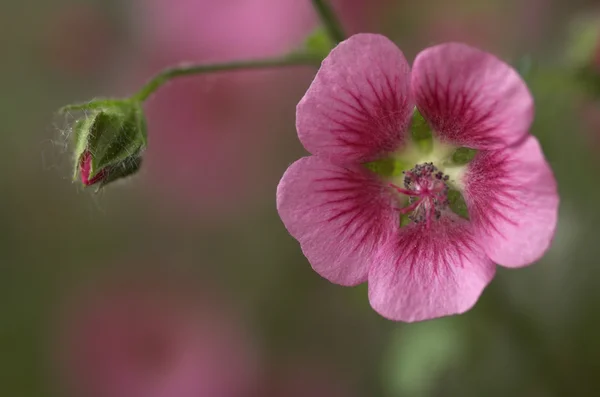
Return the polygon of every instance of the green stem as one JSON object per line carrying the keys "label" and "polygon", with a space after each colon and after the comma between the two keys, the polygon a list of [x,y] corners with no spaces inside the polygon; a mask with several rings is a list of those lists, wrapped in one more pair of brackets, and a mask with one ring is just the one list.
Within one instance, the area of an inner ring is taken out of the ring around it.
{"label": "green stem", "polygon": [[323,25],[332,41],[337,44],[342,41],[346,38],[338,18],[327,0],[312,0],[313,5],[319,15]]}
{"label": "green stem", "polygon": [[200,74],[239,70],[260,69],[295,66],[319,66],[321,61],[313,56],[301,54],[294,54],[283,57],[269,58],[256,60],[234,61],[225,63],[209,64],[194,64],[182,65],[166,69],[161,72],[144,85],[131,99],[142,102],[149,98],[157,89],[167,82],[174,78],[179,77]]}

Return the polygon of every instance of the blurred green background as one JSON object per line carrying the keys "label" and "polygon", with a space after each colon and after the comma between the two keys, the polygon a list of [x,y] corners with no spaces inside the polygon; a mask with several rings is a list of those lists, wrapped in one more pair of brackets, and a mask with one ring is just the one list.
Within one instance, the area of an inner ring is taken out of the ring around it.
{"label": "blurred green background", "polygon": [[[425,46],[455,39],[479,46],[520,67],[536,99],[536,120],[532,132],[540,141],[558,180],[561,199],[559,225],[553,247],[538,264],[521,270],[500,269],[474,309],[464,315],[415,324],[398,324],[383,319],[369,308],[365,286],[346,288],[332,285],[314,272],[279,219],[275,207],[275,188],[287,166],[304,153],[294,129],[294,109],[315,71],[308,68],[184,79],[199,91],[198,110],[205,112],[189,134],[177,134],[181,123],[149,125],[148,167],[132,179],[96,194],[71,181],[71,156],[67,147],[70,118],[57,115],[59,106],[96,97],[128,94],[164,65],[189,60],[207,61],[232,59],[267,53],[299,44],[318,22],[307,0],[162,1],[163,5],[198,18],[196,32],[184,30],[196,23],[161,25],[159,0],[8,0],[0,4],[0,34],[3,53],[0,74],[2,121],[0,168],[0,396],[71,396],[57,374],[55,331],[61,327],[59,311],[74,289],[110,274],[153,271],[178,273],[226,296],[257,355],[258,384],[275,380],[284,364],[307,390],[294,386],[290,392],[267,391],[260,395],[353,396],[594,396],[600,388],[597,368],[600,357],[600,274],[599,257],[600,187],[595,183],[600,167],[600,99],[589,88],[599,80],[580,78],[582,69],[595,70],[600,39],[600,5],[596,1],[508,0],[337,1],[336,6],[351,31],[378,31],[391,37],[411,60]],[[275,37],[287,42],[261,48],[257,41]],[[194,101],[194,91],[182,100]],[[242,395],[255,394],[258,386]]]}

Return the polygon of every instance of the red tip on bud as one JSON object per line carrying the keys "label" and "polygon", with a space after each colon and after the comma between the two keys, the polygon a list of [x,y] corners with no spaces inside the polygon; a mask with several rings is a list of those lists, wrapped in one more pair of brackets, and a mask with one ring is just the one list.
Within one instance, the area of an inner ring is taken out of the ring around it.
{"label": "red tip on bud", "polygon": [[85,186],[89,186],[94,184],[102,180],[106,175],[106,173],[104,169],[99,172],[94,176],[90,179],[89,177],[90,175],[92,156],[90,152],[86,150],[82,155],[80,159],[80,173],[82,182]]}

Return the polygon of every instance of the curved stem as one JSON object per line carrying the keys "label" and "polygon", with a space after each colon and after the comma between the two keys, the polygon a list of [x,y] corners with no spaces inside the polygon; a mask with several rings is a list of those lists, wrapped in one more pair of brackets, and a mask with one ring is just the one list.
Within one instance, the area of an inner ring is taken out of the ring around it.
{"label": "curved stem", "polygon": [[327,0],[312,0],[313,5],[319,15],[323,25],[325,28],[329,36],[336,44],[342,41],[346,38],[338,18]]}
{"label": "curved stem", "polygon": [[238,70],[261,69],[282,67],[295,66],[319,66],[321,60],[309,55],[299,54],[288,55],[290,56],[254,60],[234,61],[225,63],[209,64],[185,64],[170,68],[164,70],[154,77],[140,89],[137,93],[132,96],[133,100],[142,102],[149,98],[157,89],[170,80],[177,77],[199,74]]}

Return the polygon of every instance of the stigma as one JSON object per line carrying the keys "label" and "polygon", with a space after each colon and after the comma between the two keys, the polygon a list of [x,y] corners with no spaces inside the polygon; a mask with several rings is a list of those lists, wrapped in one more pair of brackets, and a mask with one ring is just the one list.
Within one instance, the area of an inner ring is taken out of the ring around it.
{"label": "stigma", "polygon": [[449,189],[448,184],[449,176],[440,171],[430,162],[417,165],[409,171],[403,171],[403,187],[392,184],[388,185],[402,195],[408,196],[408,200],[406,206],[397,210],[402,214],[407,215],[408,219],[417,224],[424,223],[428,229],[432,221],[439,220],[443,211],[449,206],[448,195]]}

